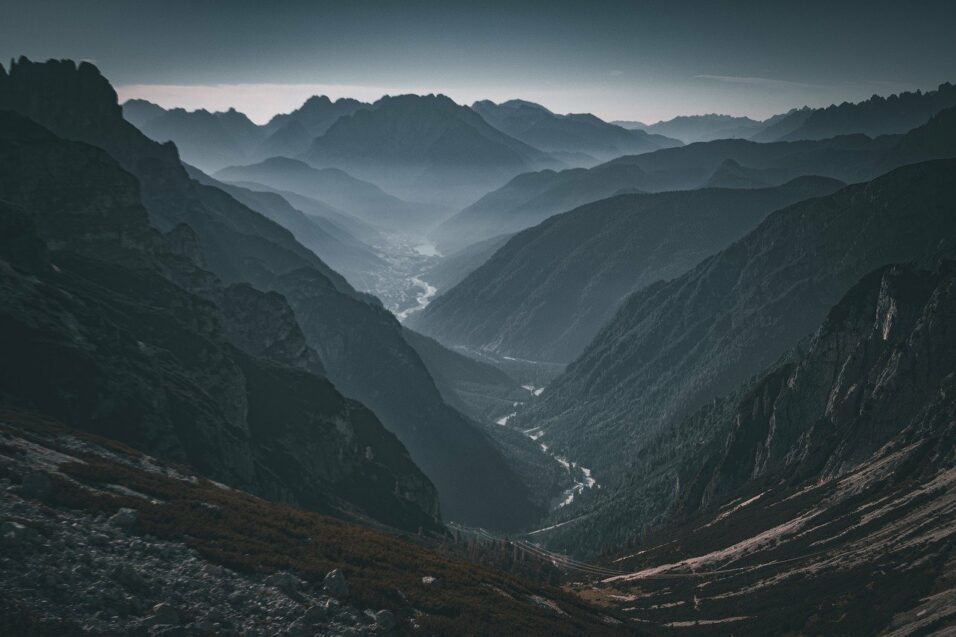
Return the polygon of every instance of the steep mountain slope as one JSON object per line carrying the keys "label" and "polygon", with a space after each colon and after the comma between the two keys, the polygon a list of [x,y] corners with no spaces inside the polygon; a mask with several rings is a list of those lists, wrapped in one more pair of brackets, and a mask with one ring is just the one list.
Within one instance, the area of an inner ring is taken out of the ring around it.
{"label": "steep mountain slope", "polygon": [[370,407],[407,448],[413,460],[436,485],[446,517],[500,528],[523,523],[536,515],[518,481],[486,436],[445,404],[417,354],[405,343],[397,320],[370,297],[356,293],[348,283],[278,225],[247,208],[221,190],[189,180],[172,144],[153,143],[122,118],[114,91],[93,64],[65,61],[36,64],[22,58],[0,77],[0,106],[24,113],[63,137],[98,144],[140,181],[142,198],[152,225],[165,232],[184,222],[193,228],[207,268],[227,283],[247,282],[259,289],[280,292],[290,304],[309,345],[319,354],[330,379],[340,391]]}
{"label": "steep mountain slope", "polygon": [[225,287],[174,250],[184,230],[163,237],[149,227],[136,181],[101,150],[81,143],[63,141],[22,117],[3,111],[0,115],[0,220],[3,229],[0,334],[4,353],[0,382],[2,402],[69,419],[78,427],[194,467],[208,476],[275,500],[292,502],[327,512],[359,514],[405,529],[438,528],[437,493],[397,441],[364,406],[343,397],[321,374],[321,366],[280,296],[260,293],[245,285]]}
{"label": "steep mountain slope", "polygon": [[571,154],[582,153],[602,162],[623,155],[641,153],[681,145],[677,140],[658,135],[651,135],[641,130],[629,130],[606,122],[590,114],[578,114],[558,115],[537,104],[520,100],[512,100],[498,104],[488,100],[474,102],[471,108],[497,129],[531,146],[547,152]]}
{"label": "steep mountain slope", "polygon": [[252,157],[253,149],[262,142],[262,130],[243,114],[232,109],[226,112],[210,112],[205,110],[187,111],[181,108],[167,110],[141,100],[132,100],[123,105],[124,117],[150,138],[159,142],[173,141],[184,160],[207,171],[213,171],[232,164],[241,163]]}
{"label": "steep mountain slope", "polygon": [[934,142],[939,148],[909,143],[907,137],[926,137],[918,127],[902,137],[888,136],[872,139],[860,134],[815,141],[757,143],[745,140],[720,140],[619,158],[593,168],[520,175],[499,190],[490,193],[444,223],[434,233],[443,244],[454,241],[455,236],[468,236],[473,241],[505,231],[516,231],[535,224],[552,215],[591,201],[605,198],[622,190],[652,192],[698,188],[711,183],[728,184],[728,172],[746,177],[736,185],[777,185],[803,175],[820,175],[851,183],[867,180],[903,164],[951,155],[956,149],[956,107],[941,112],[923,127],[935,126],[934,133],[942,136]]}
{"label": "steep mountain slope", "polygon": [[522,425],[544,427],[544,440],[600,473],[621,472],[639,462],[639,453],[657,433],[670,429],[700,406],[763,369],[819,325],[829,308],[865,273],[884,264],[918,259],[929,263],[938,256],[956,254],[956,189],[951,178],[956,160],[942,160],[902,167],[869,183],[851,186],[831,195],[778,210],[744,238],[675,280],[654,284],[632,295],[584,352],[518,422]]}
{"label": "steep mountain slope", "polygon": [[315,167],[339,167],[360,178],[367,179],[405,198],[443,203],[472,200],[480,194],[500,185],[516,174],[556,164],[546,154],[493,128],[475,112],[441,95],[383,97],[370,107],[339,119],[313,145],[304,158]]}
{"label": "steep mountain slope", "polygon": [[281,225],[292,233],[297,241],[312,251],[335,270],[343,275],[351,285],[359,289],[369,289],[387,265],[371,248],[334,223],[324,218],[306,214],[293,207],[286,199],[276,193],[245,188],[220,182],[197,170],[187,166],[187,172],[191,178],[204,185],[213,186],[227,193],[246,206]]}
{"label": "steep mountain slope", "polygon": [[721,139],[748,138],[764,127],[765,123],[751,118],[717,114],[681,116],[649,125],[638,122],[612,122],[625,128],[645,131],[649,133],[665,136],[679,140],[686,144],[697,142]]}
{"label": "steep mountain slope", "polygon": [[674,278],[750,231],[773,210],[808,198],[832,193],[844,184],[832,179],[807,177],[773,188],[754,190],[709,189],[651,194],[622,195],[590,204],[556,216],[515,236],[486,263],[463,280],[459,285],[436,298],[424,311],[409,318],[408,325],[444,342],[515,357],[568,363],[581,353],[627,295],[656,281]]}
{"label": "steep mountain slope", "polygon": [[760,136],[760,141],[787,141],[821,139],[842,135],[860,133],[872,136],[901,133],[922,125],[941,111],[956,106],[956,86],[945,82],[934,91],[905,92],[884,97],[875,95],[868,100],[857,103],[846,102],[824,108],[796,111],[787,118],[781,119],[776,128],[763,131]]}
{"label": "steep mountain slope", "polygon": [[241,166],[230,166],[215,173],[215,178],[228,182],[247,184],[262,184],[273,189],[291,191],[303,196],[311,197],[352,214],[367,222],[390,228],[406,228],[410,225],[420,223],[425,207],[404,201],[385,192],[376,185],[351,176],[345,171],[335,168],[316,169],[301,161],[282,157],[272,157],[256,164]]}
{"label": "steep mountain slope", "polygon": [[515,402],[527,398],[528,392],[506,373],[490,364],[478,361],[448,349],[436,341],[405,327],[403,331],[405,339],[421,357],[446,402],[480,423],[489,423],[503,415],[513,412]]}
{"label": "steep mountain slope", "polygon": [[[718,634],[727,628],[752,633],[926,634],[953,622],[956,587],[952,569],[956,539],[956,404],[953,384],[956,367],[956,268],[951,261],[932,272],[905,266],[887,266],[864,277],[829,312],[819,329],[784,360],[729,396],[707,406],[645,453],[626,486],[608,497],[582,525],[620,527],[646,524],[650,512],[666,511],[679,522],[633,543],[634,550],[606,566],[619,574],[604,580],[601,597],[618,606],[611,593],[649,623],[682,622],[687,634]],[[584,528],[578,528],[580,538],[594,537]]]}
{"label": "steep mountain slope", "polygon": [[442,293],[451,289],[479,267],[489,260],[513,235],[500,235],[470,245],[442,259],[423,274],[423,278],[433,285]]}

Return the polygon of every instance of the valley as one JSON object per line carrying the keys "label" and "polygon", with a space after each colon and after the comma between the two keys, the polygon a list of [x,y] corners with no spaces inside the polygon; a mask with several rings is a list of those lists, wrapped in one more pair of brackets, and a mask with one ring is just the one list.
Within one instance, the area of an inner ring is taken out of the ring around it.
{"label": "valley", "polygon": [[309,5],[112,3],[62,4],[15,7],[0,28],[0,181],[0,635],[165,637],[632,636],[803,635],[945,637],[956,630],[956,115],[951,7],[828,7],[827,20],[773,5],[754,12],[725,2],[688,7],[611,2],[599,12],[576,6]]}

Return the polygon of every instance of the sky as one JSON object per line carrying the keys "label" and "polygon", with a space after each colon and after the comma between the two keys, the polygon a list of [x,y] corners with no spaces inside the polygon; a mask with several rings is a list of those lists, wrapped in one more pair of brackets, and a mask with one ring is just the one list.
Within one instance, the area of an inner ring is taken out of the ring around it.
{"label": "sky", "polygon": [[653,122],[679,115],[717,112],[763,118],[801,105],[821,106],[914,89],[932,89],[944,81],[956,81],[956,0],[896,2],[872,1],[657,2],[625,1],[480,2],[366,1],[320,2],[82,0],[0,0],[0,61],[24,55],[32,59],[65,58],[93,61],[116,88],[121,100],[139,96],[166,106],[223,110],[233,105],[258,122],[295,108],[313,94],[373,100],[384,94],[443,93],[460,103],[518,98],[539,102],[556,112],[591,112],[605,119]]}

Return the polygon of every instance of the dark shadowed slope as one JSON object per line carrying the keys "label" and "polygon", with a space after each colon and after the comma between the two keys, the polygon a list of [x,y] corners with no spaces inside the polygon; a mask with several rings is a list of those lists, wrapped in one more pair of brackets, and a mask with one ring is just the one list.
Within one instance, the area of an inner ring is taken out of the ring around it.
{"label": "dark shadowed slope", "polygon": [[480,115],[442,95],[383,97],[370,107],[338,120],[324,135],[318,138],[304,158],[316,167],[336,167],[378,184],[404,198],[431,201],[445,204],[471,200],[522,172],[557,165],[545,153],[505,134],[489,125]]}
{"label": "dark shadowed slope", "polygon": [[[678,625],[677,635],[723,635],[728,628],[742,634],[944,634],[956,617],[956,579],[952,578],[956,544],[956,408],[954,378],[956,371],[956,270],[952,261],[931,272],[907,266],[889,266],[863,277],[829,313],[817,331],[784,360],[733,394],[708,406],[642,454],[642,462],[621,488],[602,494],[605,499],[577,531],[579,540],[593,539],[603,525],[609,542],[631,533],[631,551],[606,566],[622,574],[604,580],[597,595],[648,623]],[[643,538],[635,533],[651,513],[669,512],[672,524]]]}
{"label": "dark shadowed slope", "polygon": [[578,114],[558,115],[537,104],[520,100],[513,100],[497,104],[488,100],[474,102],[471,108],[497,129],[531,146],[550,153],[560,153],[566,158],[578,153],[593,157],[596,161],[605,161],[622,155],[636,154],[679,145],[679,141],[659,135],[651,135],[641,130],[629,130],[606,122],[590,114]]}
{"label": "dark shadowed slope", "polygon": [[750,231],[773,210],[811,197],[829,194],[844,185],[833,179],[805,177],[774,188],[751,190],[710,189],[652,194],[622,195],[590,204],[552,218],[515,236],[485,263],[454,288],[436,298],[424,311],[409,318],[409,325],[446,343],[522,358],[568,363],[581,353],[627,295],[656,281],[674,278]]}
{"label": "dark shadowed slope", "polygon": [[830,196],[818,198],[777,211],[747,236],[677,279],[652,285],[632,295],[584,352],[527,413],[519,415],[520,424],[545,428],[544,440],[599,472],[621,472],[639,462],[639,452],[657,432],[668,430],[712,397],[725,393],[764,368],[819,325],[829,308],[866,272],[888,263],[919,259],[928,262],[956,251],[956,184],[952,181],[955,160],[941,160],[903,167],[866,184],[850,186]]}
{"label": "dark shadowed slope", "polygon": [[[888,136],[872,139],[860,134],[815,141],[757,143],[740,139],[714,141],[619,158],[593,168],[520,175],[498,190],[490,193],[442,224],[434,233],[442,245],[455,245],[456,237],[466,236],[474,241],[506,231],[516,231],[536,224],[550,216],[588,202],[605,198],[622,190],[652,192],[698,188],[709,185],[768,186],[781,184],[800,176],[820,175],[851,183],[868,180],[897,166],[922,160],[948,156],[954,145],[941,153],[927,146],[907,148],[906,137],[920,137],[921,126],[902,137]],[[956,107],[942,112],[924,126],[936,125],[943,138],[935,144],[946,145],[955,133],[956,112]],[[732,166],[736,181],[728,181],[728,171]]]}
{"label": "dark shadowed slope", "polygon": [[366,407],[342,397],[322,374],[321,365],[280,296],[258,292],[246,285],[224,286],[179,250],[191,232],[184,225],[165,237],[151,228],[139,198],[139,184],[102,150],[82,143],[62,141],[27,119],[3,110],[0,120],[0,209],[2,274],[0,401],[70,420],[77,426],[195,468],[207,476],[270,498],[339,514],[360,514],[400,528],[438,527],[437,493],[403,448]]}
{"label": "dark shadowed slope", "polygon": [[260,289],[280,292],[292,307],[309,345],[318,352],[330,378],[345,395],[358,399],[373,410],[408,449],[413,459],[437,486],[446,517],[492,526],[507,526],[526,522],[537,513],[528,507],[523,489],[486,436],[444,403],[418,355],[405,343],[397,320],[370,297],[358,293],[282,227],[246,207],[221,190],[189,180],[172,145],[155,144],[122,118],[114,90],[92,64],[66,61],[37,64],[22,59],[5,74],[0,74],[0,107],[20,111],[64,137],[98,144],[140,181],[143,202],[155,227],[166,232],[182,222],[192,226],[208,268],[227,283],[247,282]]}

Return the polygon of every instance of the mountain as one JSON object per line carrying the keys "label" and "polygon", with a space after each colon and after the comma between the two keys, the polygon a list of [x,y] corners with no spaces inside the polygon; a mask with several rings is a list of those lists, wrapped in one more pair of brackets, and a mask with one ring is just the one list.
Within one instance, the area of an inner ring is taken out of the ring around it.
{"label": "mountain", "polygon": [[500,416],[514,411],[514,403],[527,397],[528,392],[503,371],[487,363],[481,362],[448,349],[433,339],[406,328],[402,331],[405,339],[415,350],[424,362],[446,402],[478,422],[491,422]]}
{"label": "mountain", "polygon": [[326,96],[312,96],[299,108],[289,113],[275,115],[263,128],[264,139],[256,149],[256,157],[263,158],[279,156],[294,157],[306,152],[315,138],[325,133],[334,122],[341,117],[349,115],[370,105],[348,98],[341,98],[333,102]]}
{"label": "mountain", "polygon": [[340,168],[358,177],[380,185],[404,198],[448,204],[454,202],[471,200],[522,172],[557,165],[545,153],[505,134],[488,124],[480,115],[442,95],[403,95],[383,97],[368,108],[339,119],[315,142],[303,158],[314,166]]}
{"label": "mountain", "polygon": [[336,168],[316,169],[301,161],[282,157],[273,157],[256,164],[241,166],[230,166],[217,172],[214,177],[224,181],[250,185],[261,184],[273,189],[291,191],[300,195],[316,199],[352,214],[369,223],[390,228],[404,228],[421,222],[420,216],[424,207],[404,201],[385,192],[376,185],[353,177],[346,172]]}
{"label": "mountain", "polygon": [[796,111],[779,122],[774,130],[763,131],[759,139],[765,141],[788,141],[829,138],[841,135],[861,133],[873,137],[881,135],[904,133],[925,123],[939,112],[956,106],[956,86],[945,82],[934,91],[905,92],[884,97],[876,95],[867,100],[857,103],[846,102],[824,108]]}
{"label": "mountain", "polygon": [[196,169],[187,166],[187,172],[191,178],[204,185],[213,186],[227,193],[244,205],[289,230],[298,242],[309,249],[336,271],[342,274],[351,285],[359,289],[370,289],[387,265],[381,257],[373,251],[371,247],[360,241],[343,228],[326,218],[306,214],[295,208],[282,196],[273,192],[255,190],[227,184],[216,180]]}
{"label": "mountain", "polygon": [[[907,265],[886,266],[866,275],[829,311],[816,332],[785,358],[733,393],[712,403],[685,422],[682,433],[659,440],[659,450],[644,454],[627,485],[581,521],[577,539],[592,542],[604,523],[620,527],[646,520],[639,499],[667,494],[672,522],[643,536],[634,535],[631,549],[604,567],[613,571],[588,599],[607,599],[612,607],[628,606],[650,624],[690,621],[734,627],[734,632],[760,634],[910,634],[952,624],[953,608],[939,601],[952,597],[956,585],[951,574],[956,533],[956,392],[956,333],[950,328],[956,311],[956,263],[949,261],[930,271]],[[697,609],[674,604],[685,596],[672,585],[693,571]]]}
{"label": "mountain", "polygon": [[653,284],[631,295],[581,355],[516,422],[519,427],[540,426],[545,431],[542,440],[600,474],[623,473],[640,462],[640,455],[656,434],[669,431],[698,408],[766,368],[821,323],[829,309],[865,274],[888,263],[911,261],[934,263],[937,257],[956,254],[956,187],[950,179],[956,160],[939,160],[902,167],[867,183],[847,187],[831,195],[799,203],[773,213],[747,236],[677,278]]}
{"label": "mountain", "polygon": [[471,108],[495,128],[531,146],[550,153],[584,154],[601,161],[628,154],[637,154],[654,150],[681,145],[678,141],[658,135],[651,135],[641,130],[629,130],[606,122],[590,114],[578,114],[558,115],[537,104],[520,100],[512,100],[496,104],[489,100],[474,102]]}
{"label": "mountain", "polygon": [[674,278],[749,232],[772,211],[801,200],[832,193],[844,184],[833,179],[805,177],[774,188],[746,190],[711,189],[617,196],[559,214],[513,237],[486,262],[455,287],[434,299],[424,311],[410,317],[407,325],[447,343],[514,357],[565,363],[576,358],[612,316],[625,296],[657,281]]}
{"label": "mountain", "polygon": [[341,117],[350,115],[360,109],[369,108],[368,104],[349,98],[342,98],[332,101],[326,96],[312,96],[305,101],[301,107],[289,113],[277,114],[263,127],[266,134],[271,136],[293,122],[304,130],[306,134],[314,138],[322,135]]}
{"label": "mountain", "polygon": [[[290,232],[243,205],[221,190],[189,180],[173,145],[153,142],[122,118],[115,92],[93,64],[58,61],[35,64],[22,57],[0,76],[0,108],[18,111],[66,138],[98,145],[140,181],[142,201],[152,225],[164,233],[186,223],[193,230],[206,267],[227,284],[247,282],[256,289],[280,293],[290,306],[309,346],[317,352],[330,380],[340,392],[367,405],[408,449],[412,459],[437,487],[443,511],[447,518],[495,527],[520,526],[537,515],[522,485],[486,435],[445,404],[420,358],[403,339],[399,322],[373,298],[356,292],[345,280],[294,239]],[[500,497],[487,499],[488,492]]]}
{"label": "mountain", "polygon": [[748,138],[759,131],[765,126],[764,122],[745,117],[715,114],[680,116],[667,120],[648,125],[637,122],[622,121],[613,123],[626,128],[677,139],[686,144],[704,141],[711,141],[719,139]]}
{"label": "mountain", "polygon": [[159,142],[174,141],[184,160],[207,171],[213,171],[232,164],[240,163],[253,156],[253,149],[262,142],[262,131],[243,114],[234,109],[224,112],[210,112],[205,110],[187,111],[181,108],[167,110],[143,100],[130,100],[123,105],[123,116],[148,137]]}
{"label": "mountain", "polygon": [[215,479],[274,500],[291,502],[328,513],[371,518],[402,529],[439,528],[437,492],[393,434],[388,433],[370,410],[342,396],[326,378],[315,352],[310,349],[283,298],[241,285],[224,286],[178,250],[191,233],[184,225],[163,236],[151,228],[139,196],[139,184],[102,150],[79,142],[66,142],[17,114],[0,112],[0,224],[4,228],[0,256],[3,260],[0,312],[4,355],[0,375],[2,403],[69,420],[79,428],[189,466]]}
{"label": "mountain", "polygon": [[[507,231],[517,231],[536,224],[553,215],[592,201],[605,198],[623,190],[653,192],[699,188],[708,185],[767,186],[778,185],[803,175],[821,175],[850,183],[868,180],[897,166],[927,159],[950,156],[956,147],[956,108],[941,112],[932,120],[902,136],[885,136],[874,139],[859,134],[812,141],[760,143],[739,139],[697,143],[640,155],[622,157],[592,168],[522,174],[496,191],[489,193],[438,227],[433,233],[443,248],[456,246],[463,236],[475,241]],[[931,126],[940,137],[935,141],[927,140],[921,128]],[[911,140],[924,139],[919,144]]]}
{"label": "mountain", "polygon": [[422,277],[438,289],[439,293],[450,290],[475,270],[491,258],[513,235],[500,235],[470,245],[442,259],[424,273]]}

